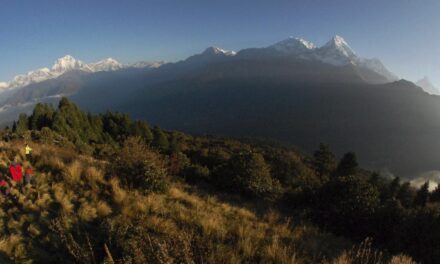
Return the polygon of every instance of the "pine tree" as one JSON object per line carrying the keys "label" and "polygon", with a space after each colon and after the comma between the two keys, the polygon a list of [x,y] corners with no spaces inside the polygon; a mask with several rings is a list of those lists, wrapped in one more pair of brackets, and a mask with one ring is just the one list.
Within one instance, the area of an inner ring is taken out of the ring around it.
{"label": "pine tree", "polygon": [[400,202],[402,206],[406,208],[410,208],[411,207],[414,200],[415,194],[415,193],[409,182],[404,182],[400,187],[397,193],[396,197]]}
{"label": "pine tree", "polygon": [[13,122],[12,128],[12,132],[14,132],[14,134],[17,130],[17,124],[15,120]]}
{"label": "pine tree", "polygon": [[232,186],[243,190],[245,194],[262,198],[266,197],[275,198],[280,191],[280,185],[278,181],[271,176],[271,171],[263,156],[259,153],[251,151],[247,152],[234,154],[229,161],[227,177],[224,177],[223,181],[227,181],[224,186]]}
{"label": "pine tree", "polygon": [[417,206],[421,207],[425,207],[429,200],[429,194],[430,196],[429,189],[429,181],[428,181],[424,183],[417,192],[414,201],[414,205]]}
{"label": "pine tree", "polygon": [[16,126],[16,132],[19,133],[23,133],[28,130],[29,130],[28,122],[28,118],[26,114],[23,113],[19,115],[19,119]]}
{"label": "pine tree", "polygon": [[131,134],[132,136],[136,136],[140,137],[148,144],[150,144],[152,142],[153,138],[153,134],[151,131],[151,130],[146,122],[138,121],[136,121],[132,123]]}
{"label": "pine tree", "polygon": [[314,152],[313,157],[312,166],[313,168],[319,176],[328,175],[332,173],[335,168],[336,163],[334,155],[331,151],[328,145],[323,144],[321,143],[318,150]]}
{"label": "pine tree", "polygon": [[430,200],[434,202],[440,202],[440,184],[437,184],[436,188],[434,190],[431,194],[430,196]]}
{"label": "pine tree", "polygon": [[154,138],[152,142],[152,146],[161,150],[162,151],[167,151],[169,148],[169,142],[167,137],[165,133],[158,127],[154,127],[153,132]]}
{"label": "pine tree", "polygon": [[399,190],[401,186],[400,185],[400,179],[399,177],[395,177],[390,183],[388,186],[387,190],[386,188],[385,199],[395,199],[397,196]]}
{"label": "pine tree", "polygon": [[358,170],[358,164],[357,159],[355,153],[351,152],[347,152],[340,161],[336,170],[338,176],[344,176],[353,175],[357,174]]}
{"label": "pine tree", "polygon": [[51,105],[46,104],[38,103],[35,107],[33,112],[29,119],[29,123],[30,129],[37,130],[41,130],[41,128],[46,127],[50,127],[53,121],[54,110]]}

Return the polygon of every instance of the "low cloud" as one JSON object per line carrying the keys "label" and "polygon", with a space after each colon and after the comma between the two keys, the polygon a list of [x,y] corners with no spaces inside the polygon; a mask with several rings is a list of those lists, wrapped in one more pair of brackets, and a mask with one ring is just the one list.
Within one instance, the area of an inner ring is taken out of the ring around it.
{"label": "low cloud", "polygon": [[409,181],[412,186],[416,188],[420,188],[425,182],[429,181],[429,190],[431,191],[435,189],[440,182],[440,171],[429,171],[421,174],[418,177],[413,179]]}

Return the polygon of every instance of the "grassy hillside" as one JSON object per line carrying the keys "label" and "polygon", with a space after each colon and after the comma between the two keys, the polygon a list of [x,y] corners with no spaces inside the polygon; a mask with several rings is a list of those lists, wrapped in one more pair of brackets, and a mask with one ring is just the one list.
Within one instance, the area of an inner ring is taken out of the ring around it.
{"label": "grassy hillside", "polygon": [[[327,146],[322,144],[311,158],[291,149],[224,138],[193,136],[177,132],[166,131],[139,121],[132,121],[127,115],[109,112],[101,115],[92,115],[83,112],[66,99],[62,99],[57,109],[47,105],[38,105],[31,116],[22,115],[12,128],[1,131],[0,159],[4,173],[11,160],[22,162],[25,168],[31,165],[37,170],[37,185],[22,189],[12,185],[12,196],[1,196],[3,227],[3,257],[16,262],[55,263],[67,260],[72,263],[231,263],[383,263],[409,261],[408,255],[423,263],[437,263],[439,258],[440,216],[440,189],[430,193],[426,185],[418,190],[396,178],[392,181],[358,167],[355,153],[347,153],[338,160]],[[30,142],[35,151],[31,164],[24,160],[24,142]]]}
{"label": "grassy hillside", "polygon": [[[0,248],[2,263],[105,263],[320,263],[374,263],[366,259],[376,257],[377,263],[382,263],[380,254],[363,245],[350,251],[352,245],[349,241],[323,232],[308,223],[299,223],[298,219],[286,218],[275,210],[264,209],[263,205],[231,195],[212,195],[174,180],[167,192],[146,194],[141,191],[123,188],[118,177],[105,177],[106,162],[51,146],[33,143],[37,184],[32,187],[27,187],[22,191],[12,186],[12,194],[16,198],[0,196],[1,235]],[[5,168],[13,158],[27,167],[29,162],[25,161],[21,142],[0,143],[0,164]],[[407,257],[393,257],[392,263],[411,263]]]}

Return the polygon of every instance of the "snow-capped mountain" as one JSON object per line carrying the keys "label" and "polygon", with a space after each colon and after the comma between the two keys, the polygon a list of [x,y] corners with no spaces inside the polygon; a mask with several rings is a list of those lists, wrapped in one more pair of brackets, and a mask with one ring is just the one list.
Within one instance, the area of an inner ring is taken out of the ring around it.
{"label": "snow-capped mountain", "polygon": [[213,47],[209,47],[201,54],[204,55],[221,55],[232,56],[236,55],[236,53],[235,51],[225,50],[217,47],[211,46]]}
{"label": "snow-capped mountain", "polygon": [[108,58],[97,62],[88,64],[76,59],[72,55],[67,55],[56,60],[54,64],[51,68],[43,68],[15,76],[10,82],[0,82],[0,89],[4,90],[23,87],[33,83],[41,82],[47,80],[56,78],[67,72],[74,71],[94,72],[107,71],[114,71],[128,67],[147,68],[155,68],[160,67],[163,63],[156,62],[150,63],[144,62],[131,65],[124,65],[112,58]]}
{"label": "snow-capped mountain", "polygon": [[108,58],[106,59],[105,59],[95,63],[88,64],[88,66],[92,72],[105,71],[113,71],[121,69],[125,67],[125,66],[120,63],[112,58]]}
{"label": "snow-capped mountain", "polygon": [[[262,49],[271,52],[269,53],[290,56],[294,56],[302,59],[315,60],[336,66],[341,66],[350,64],[370,70],[382,76],[389,82],[398,80],[398,77],[388,70],[379,59],[368,59],[357,56],[355,52],[345,40],[341,37],[336,35],[332,39],[322,46],[318,47],[311,42],[302,38],[298,38],[290,37],[267,47]],[[0,82],[0,90],[4,90],[23,87],[33,83],[37,83],[46,80],[56,78],[65,73],[71,71],[82,71],[91,73],[102,71],[114,71],[129,67],[136,68],[157,68],[166,63],[162,61],[154,62],[145,62],[143,61],[128,65],[124,65],[114,59],[109,58],[93,63],[88,64],[76,59],[69,55],[64,56],[64,57],[57,59],[51,68],[43,68],[15,76],[10,82]],[[209,61],[220,59],[227,59],[238,54],[234,51],[227,50],[217,47],[209,47],[200,54],[191,57]],[[252,50],[251,54],[258,55],[254,53],[261,49],[246,49]],[[240,51],[243,55],[245,52]]]}
{"label": "snow-capped mountain", "polygon": [[399,77],[393,73],[388,70],[381,61],[377,58],[368,59],[366,58],[360,58],[360,60],[356,63],[362,67],[369,69],[383,76],[389,81],[395,81],[399,80]]}
{"label": "snow-capped mountain", "polygon": [[167,62],[163,61],[152,61],[154,62],[146,61],[141,61],[134,63],[130,65],[130,67],[137,68],[157,68],[161,66]]}
{"label": "snow-capped mountain", "polygon": [[324,45],[316,50],[316,57],[323,62],[326,63],[338,66],[350,64],[356,64],[359,59],[355,53],[344,39],[340,36],[336,35],[329,41]]}
{"label": "snow-capped mountain", "polygon": [[52,67],[51,73],[55,74],[60,73],[60,74],[64,73],[68,71],[76,70],[91,71],[91,70],[88,66],[88,65],[79,60],[77,60],[73,57],[71,55],[67,55],[63,57],[58,59],[57,59],[55,63]]}
{"label": "snow-capped mountain", "polygon": [[416,85],[420,87],[426,92],[432,94],[439,95],[440,93],[438,89],[433,85],[427,76],[425,76],[425,77],[421,79],[416,82]]}
{"label": "snow-capped mountain", "polygon": [[395,81],[399,79],[398,77],[387,69],[380,60],[376,58],[370,59],[359,57],[346,41],[340,36],[336,35],[324,45],[320,47],[318,47],[310,41],[300,38],[289,37],[289,38],[276,43],[266,48],[285,55],[294,56],[302,59],[315,60],[325,63],[337,66],[341,66],[349,64],[357,65],[357,66],[368,69],[379,74],[384,77],[389,81]]}
{"label": "snow-capped mountain", "polygon": [[299,38],[289,37],[289,38],[276,43],[268,47],[270,48],[287,55],[301,55],[305,56],[310,55],[310,51],[314,50],[316,47],[313,43],[308,41],[301,38]]}

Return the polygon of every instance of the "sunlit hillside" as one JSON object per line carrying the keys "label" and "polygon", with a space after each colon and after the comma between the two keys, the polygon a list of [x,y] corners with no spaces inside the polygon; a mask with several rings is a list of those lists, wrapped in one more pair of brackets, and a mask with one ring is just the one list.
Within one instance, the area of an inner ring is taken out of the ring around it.
{"label": "sunlit hillside", "polygon": [[[0,250],[3,263],[100,263],[321,263],[368,263],[386,261],[380,252],[372,250],[367,243],[351,249],[353,245],[347,240],[330,235],[307,223],[299,223],[297,219],[287,218],[275,210],[264,209],[263,205],[226,195],[212,195],[172,179],[169,188],[162,193],[146,193],[142,190],[130,190],[121,186],[119,177],[105,175],[106,162],[55,147],[38,144],[33,144],[37,184],[20,190],[12,186],[12,196],[0,196],[1,210],[1,230]],[[0,144],[0,159],[3,168],[14,158],[28,167],[30,162],[25,161],[21,142],[4,143]],[[412,263],[408,257],[393,257],[392,263]]]}

